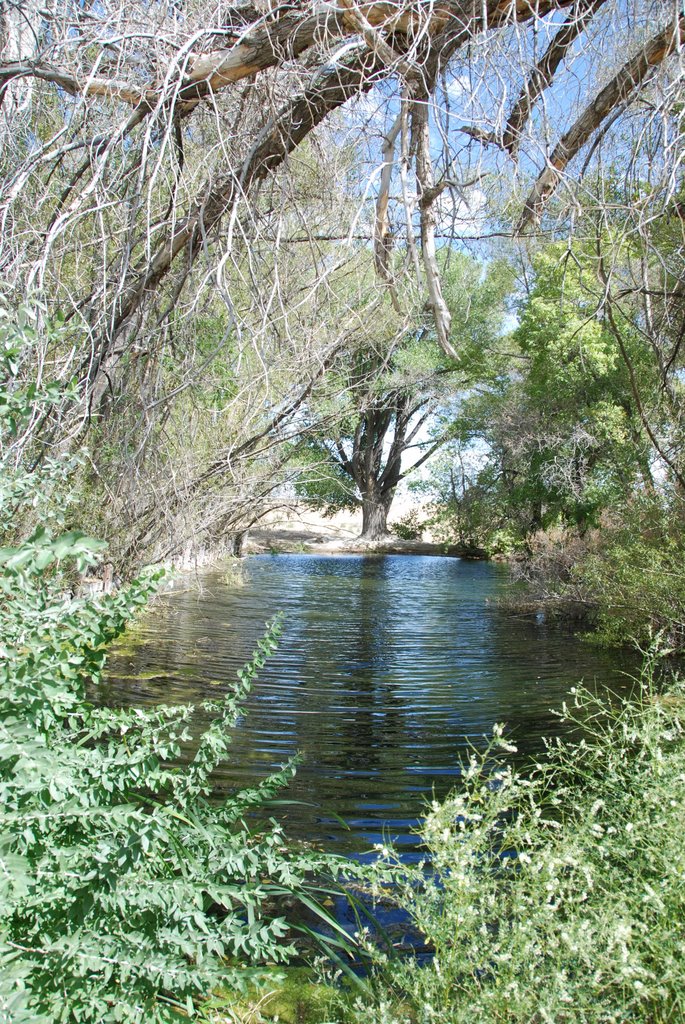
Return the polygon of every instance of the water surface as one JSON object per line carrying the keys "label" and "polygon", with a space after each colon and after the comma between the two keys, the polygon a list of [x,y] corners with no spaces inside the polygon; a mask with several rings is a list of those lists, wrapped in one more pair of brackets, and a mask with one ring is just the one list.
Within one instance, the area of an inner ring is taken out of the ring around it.
{"label": "water surface", "polygon": [[247,581],[241,586],[227,584],[220,573],[203,575],[200,588],[169,594],[143,621],[141,646],[112,656],[103,695],[109,703],[146,704],[214,698],[235,679],[235,671],[249,657],[269,618],[283,611],[283,637],[247,701],[244,719],[235,732],[232,763],[217,776],[218,790],[250,782],[299,753],[305,758],[285,796],[299,802],[279,809],[290,834],[361,856],[389,836],[412,856],[416,849],[415,827],[427,799],[444,796],[458,781],[460,761],[472,743],[481,747],[494,722],[505,722],[523,757],[542,748],[542,737],[560,731],[554,712],[581,678],[619,689],[627,685],[614,656],[600,651],[552,625],[503,612],[494,601],[509,585],[505,566],[432,556],[369,556],[263,555],[246,559]]}

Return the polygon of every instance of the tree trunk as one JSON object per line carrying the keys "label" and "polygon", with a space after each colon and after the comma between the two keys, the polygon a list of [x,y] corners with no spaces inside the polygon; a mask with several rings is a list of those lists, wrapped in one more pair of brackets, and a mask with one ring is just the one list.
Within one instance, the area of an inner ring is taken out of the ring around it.
{"label": "tree trunk", "polygon": [[362,513],[363,517],[361,538],[365,540],[377,540],[385,538],[388,534],[387,521],[388,512],[392,499],[392,495],[380,497],[376,494],[362,494]]}

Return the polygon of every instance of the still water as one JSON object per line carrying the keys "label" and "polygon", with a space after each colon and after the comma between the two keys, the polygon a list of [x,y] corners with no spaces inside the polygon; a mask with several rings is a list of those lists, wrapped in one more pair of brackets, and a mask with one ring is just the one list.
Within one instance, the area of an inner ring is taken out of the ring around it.
{"label": "still water", "polygon": [[602,652],[547,623],[502,612],[495,601],[508,587],[508,572],[502,565],[431,556],[370,556],[262,555],[246,559],[247,581],[239,586],[227,584],[219,573],[202,576],[200,589],[172,593],[157,603],[142,625],[142,644],[113,653],[101,697],[114,704],[144,704],[216,698],[251,652],[268,619],[283,611],[283,633],[278,649],[261,672],[234,737],[232,762],[217,776],[218,791],[253,781],[299,752],[304,760],[284,796],[295,802],[277,808],[290,835],[361,857],[389,837],[413,858],[417,843],[413,832],[428,798],[444,796],[458,781],[460,761],[471,745],[482,746],[493,722],[505,722],[523,757],[541,749],[543,736],[559,733],[560,725],[553,713],[580,679],[622,690],[629,685],[614,654]]}

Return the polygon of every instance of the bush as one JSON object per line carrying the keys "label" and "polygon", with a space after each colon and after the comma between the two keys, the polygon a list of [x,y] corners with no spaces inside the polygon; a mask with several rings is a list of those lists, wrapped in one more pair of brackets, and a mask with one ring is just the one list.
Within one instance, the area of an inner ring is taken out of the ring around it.
{"label": "bush", "polygon": [[[647,664],[639,696],[616,708],[586,691],[577,691],[568,718],[585,732],[580,741],[555,743],[531,773],[524,775],[496,763],[510,747],[497,729],[493,746],[484,756],[474,756],[466,768],[464,789],[431,809],[422,832],[428,852],[427,865],[402,866],[398,876],[399,898],[436,953],[429,965],[377,956],[375,1009],[358,1007],[357,1021],[456,1024],[602,1022],[645,1024],[682,1020],[685,1013],[685,890],[682,883],[685,872],[685,804],[681,796],[685,771],[685,686],[676,680],[665,695],[656,696],[652,663]],[[386,887],[387,863],[379,865],[379,886]]]}
{"label": "bush", "polygon": [[526,557],[514,564],[514,578],[526,584],[521,603],[543,607],[546,611],[592,628],[591,640],[606,646],[649,646],[658,634],[662,645],[673,653],[685,650],[685,541],[682,498],[665,493],[658,496],[642,497],[626,505],[620,514],[605,517],[600,529],[589,530],[582,537],[569,530],[549,529],[530,538]]}
{"label": "bush", "polygon": [[406,541],[421,540],[425,524],[419,511],[415,509],[408,512],[399,519],[392,523],[390,528],[393,533],[401,539]]}
{"label": "bush", "polygon": [[645,646],[657,632],[673,651],[685,650],[685,549],[682,538],[661,536],[657,542],[639,536],[618,538],[604,549],[579,563],[573,573],[574,583],[586,593],[596,608],[596,639],[607,645],[625,645],[634,639]]}
{"label": "bush", "polygon": [[[331,859],[289,852],[275,822],[255,832],[245,822],[245,814],[263,805],[292,774],[292,765],[256,786],[215,803],[211,798],[211,772],[227,756],[230,734],[254,675],[274,646],[275,627],[265,635],[254,658],[238,675],[237,687],[223,700],[203,703],[200,710],[213,717],[186,768],[176,767],[194,710],[191,706],[120,710],[93,707],[86,701],[86,686],[101,675],[107,648],[154,591],[161,573],[152,571],[114,595],[90,599],[69,596],[68,568],[81,572],[94,563],[103,545],[63,526],[55,495],[63,494],[68,470],[59,462],[45,464],[41,471],[25,472],[13,443],[25,425],[57,400],[57,391],[17,383],[15,354],[23,336],[17,331],[5,333],[4,381],[0,389],[0,531],[12,542],[0,552],[0,1020],[14,1022],[165,1022],[193,1016],[215,989],[236,990],[255,978],[260,962],[284,962],[294,950],[275,902],[284,894],[309,900],[308,872],[337,864]],[[30,508],[27,520],[39,518],[47,500],[50,512],[26,538],[16,526],[16,512]]]}

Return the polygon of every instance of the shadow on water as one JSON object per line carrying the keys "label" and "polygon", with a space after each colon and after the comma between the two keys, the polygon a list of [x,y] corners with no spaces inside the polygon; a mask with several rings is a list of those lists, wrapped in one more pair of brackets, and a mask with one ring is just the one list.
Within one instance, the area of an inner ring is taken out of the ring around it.
{"label": "shadow on water", "polygon": [[509,586],[506,567],[451,558],[392,555],[370,556],[262,555],[247,559],[247,583],[227,586],[219,574],[207,574],[200,592],[173,593],[159,602],[140,627],[140,644],[113,652],[99,698],[115,705],[198,700],[231,685],[236,670],[250,655],[266,621],[282,610],[285,628],[278,650],[263,670],[246,704],[244,719],[235,730],[232,761],[217,776],[217,791],[252,782],[300,751],[305,758],[285,796],[295,802],[278,809],[290,835],[363,859],[373,856],[373,845],[391,838],[410,861],[420,857],[414,832],[427,798],[445,796],[458,779],[459,763],[471,745],[482,746],[494,722],[505,722],[524,757],[542,749],[542,737],[557,734],[561,727],[553,713],[580,679],[622,690],[628,685],[614,654],[598,651],[557,626],[515,617],[500,611],[495,600]]}

